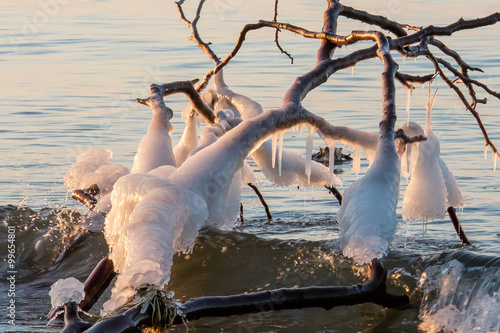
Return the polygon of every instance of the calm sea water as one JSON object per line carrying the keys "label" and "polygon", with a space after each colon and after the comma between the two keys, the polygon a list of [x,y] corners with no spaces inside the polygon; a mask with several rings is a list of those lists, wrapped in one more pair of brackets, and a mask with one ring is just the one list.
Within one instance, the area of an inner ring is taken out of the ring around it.
{"label": "calm sea water", "polygon": [[[0,215],[3,221],[0,255],[6,259],[7,233],[6,224],[17,226],[17,259],[16,328],[8,325],[5,311],[8,286],[2,280],[0,332],[57,332],[57,328],[45,327],[45,316],[50,307],[48,287],[59,278],[73,276],[83,280],[107,250],[103,236],[94,236],[55,271],[47,271],[68,232],[77,224],[82,208],[67,200],[62,177],[78,153],[91,147],[110,148],[114,153],[113,161],[130,167],[138,144],[150,121],[150,110],[134,102],[136,97],[147,97],[150,83],[200,78],[213,67],[208,59],[187,37],[190,31],[180,22],[173,2],[153,0],[139,2],[130,0],[3,0],[0,4],[0,64],[2,76],[0,106],[2,120],[0,128],[1,157]],[[278,287],[357,283],[363,279],[362,271],[338,255],[336,215],[339,207],[329,194],[320,190],[276,188],[265,182],[261,187],[275,217],[275,224],[266,224],[264,211],[250,189],[243,189],[246,225],[233,232],[208,232],[203,234],[190,258],[177,257],[170,286],[180,299],[204,295],[229,294]],[[453,281],[470,305],[475,296],[483,302],[476,306],[481,315],[498,306],[498,259],[500,255],[499,195],[500,177],[493,170],[491,154],[484,160],[484,142],[475,122],[442,81],[435,84],[439,89],[433,117],[434,130],[441,142],[442,155],[466,194],[468,203],[460,217],[473,246],[461,247],[449,220],[431,222],[424,236],[421,223],[402,224],[386,263],[390,270],[389,287],[393,292],[406,292],[415,300],[434,289],[443,290],[438,281],[445,280],[450,270],[462,277]],[[326,310],[312,309],[197,321],[192,324],[197,331],[312,332],[418,332],[421,321],[419,305],[407,310],[385,310],[373,304]],[[226,81],[234,90],[258,101],[267,109],[279,106],[283,94],[295,78],[313,67],[318,42],[282,32],[281,43],[294,57],[294,65],[274,46],[274,30],[251,32],[243,48],[225,72]],[[308,95],[303,106],[336,124],[376,132],[380,114],[380,61],[375,59],[335,74],[327,83]],[[367,1],[347,3],[412,25],[449,24],[460,17],[471,18],[484,16],[499,10],[497,1],[489,0],[473,3],[466,1]],[[231,50],[242,26],[260,19],[272,19],[274,1],[208,0],[198,27],[204,39],[213,43],[213,50],[222,58]],[[497,25],[442,38],[450,47],[460,52],[465,60],[486,72],[473,74],[495,90],[500,90],[500,58],[496,48],[500,29]],[[325,4],[321,1],[281,1],[278,20],[320,31]],[[498,100],[488,96],[489,103],[478,108],[492,140],[500,146],[500,121]],[[403,61],[399,55],[394,55],[402,72],[425,74],[432,73],[432,67],[425,59]],[[177,141],[182,130],[180,111],[186,103],[184,96],[171,96],[165,102],[175,111],[173,139]],[[421,122],[425,119],[426,88],[413,93],[411,119]],[[464,318],[477,317],[478,332],[488,332],[488,324],[499,320],[499,308],[484,320],[466,306],[461,314]],[[335,167],[344,184],[342,191],[356,179],[349,162]],[[295,131],[285,135],[285,148],[305,149],[305,138]],[[434,287],[416,288],[424,270],[428,277],[437,266]],[[37,252],[33,245],[51,229],[55,229],[49,247]],[[341,19],[338,34],[370,27]],[[398,112],[401,123],[405,118],[406,92],[398,87]],[[197,2],[187,1],[184,8],[189,18],[193,17]],[[339,49],[340,56],[369,44]],[[3,262],[0,273],[4,276],[9,268]],[[456,312],[444,312],[452,322]],[[480,294],[467,294],[467,290],[481,290]],[[362,174],[368,163],[362,159]],[[317,136],[315,146],[324,145]],[[456,260],[465,266],[456,268]],[[487,96],[477,88],[480,97]]]}

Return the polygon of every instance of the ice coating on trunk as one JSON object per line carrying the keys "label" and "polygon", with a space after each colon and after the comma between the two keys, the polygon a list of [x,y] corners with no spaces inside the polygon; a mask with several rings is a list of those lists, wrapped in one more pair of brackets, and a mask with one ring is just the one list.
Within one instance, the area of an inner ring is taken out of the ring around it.
{"label": "ice coating on trunk", "polygon": [[172,111],[166,107],[162,101],[152,100],[150,106],[152,110],[153,114],[147,133],[143,137],[139,145],[138,150],[134,158],[132,173],[146,173],[155,168],[164,165],[176,165],[175,163],[170,135],[170,131],[173,130],[169,118],[171,115]]}
{"label": "ice coating on trunk", "polygon": [[394,235],[397,222],[395,211],[399,195],[400,167],[400,162],[393,143],[393,136],[385,137],[380,136],[378,145],[376,158],[364,177],[356,181],[344,192],[343,201],[338,214],[342,246],[344,255],[352,258],[360,264],[368,263],[374,258],[382,258],[387,252]]}
{"label": "ice coating on trunk", "polygon": [[112,189],[114,184],[120,177],[129,173],[128,169],[118,164],[113,164],[111,160],[112,158],[112,154],[111,150],[107,150],[92,148],[79,154],[76,162],[69,167],[64,177],[64,182],[68,189],[83,189],[88,187],[93,184],[97,184],[100,190],[102,195],[109,193]]}
{"label": "ice coating on trunk", "polygon": [[56,283],[52,284],[49,292],[49,296],[51,297],[51,303],[53,308],[63,305],[69,302],[74,302],[78,304],[82,301],[85,295],[84,288],[84,284],[75,278],[74,277],[70,277],[65,279],[59,279]]}
{"label": "ice coating on trunk", "polygon": [[135,289],[143,284],[152,284],[161,288],[170,280],[170,272],[174,253],[180,251],[189,252],[201,227],[208,215],[205,201],[197,195],[178,186],[167,180],[146,174],[130,174],[117,181],[112,196],[112,208],[106,218],[105,231],[106,240],[110,249],[110,258],[113,262],[116,272],[120,273],[112,290],[111,299],[104,304],[104,312],[111,311],[126,303],[129,298],[135,294]]}
{"label": "ice coating on trunk", "polygon": [[191,112],[193,107],[189,104],[186,108],[189,110],[183,112],[188,114],[184,117],[185,119],[186,125],[184,129],[183,134],[177,145],[173,148],[173,152],[176,166],[179,167],[187,158],[190,153],[197,147],[198,143],[198,136],[197,129],[198,131],[199,118],[195,112]]}

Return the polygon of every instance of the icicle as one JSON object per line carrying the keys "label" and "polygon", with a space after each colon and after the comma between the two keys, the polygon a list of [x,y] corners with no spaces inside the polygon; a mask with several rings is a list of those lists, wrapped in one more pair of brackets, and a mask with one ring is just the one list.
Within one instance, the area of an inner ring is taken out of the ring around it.
{"label": "icicle", "polygon": [[486,162],[487,160],[488,146],[487,144],[485,147],[484,154],[484,158]]}
{"label": "icicle", "polygon": [[360,165],[361,149],[359,146],[355,146],[353,152],[353,170],[356,174],[356,179],[358,179],[358,174],[360,170]]}
{"label": "icicle", "polygon": [[272,167],[274,170],[275,166],[276,158],[277,140],[277,135],[274,135],[272,138]]}
{"label": "icicle", "polygon": [[355,75],[354,74],[354,66],[351,66],[351,76]]}
{"label": "icicle", "polygon": [[313,145],[314,131],[312,127],[308,127],[308,133],[306,147],[305,168],[305,173],[308,178],[308,184],[310,184],[311,168],[311,162]]}
{"label": "icicle", "polygon": [[496,171],[496,167],[498,156],[497,154],[494,154],[493,161],[493,170]]}
{"label": "icicle", "polygon": [[335,157],[335,151],[336,141],[334,141],[328,144],[329,152],[329,170],[330,186],[333,186],[334,173]]}
{"label": "icicle", "polygon": [[407,94],[406,112],[407,116],[407,126],[409,127],[410,108],[411,102],[411,98],[413,87],[410,83],[410,87],[408,88],[406,88]]}
{"label": "icicle", "polygon": [[411,178],[411,160],[412,148],[412,144],[408,144],[407,143],[406,154],[407,162],[406,160],[407,166],[407,170],[408,178]]}
{"label": "icicle", "polygon": [[417,57],[413,57],[414,63],[417,63]]}
{"label": "icicle", "polygon": [[279,135],[279,152],[278,161],[279,173],[279,177],[281,177],[282,165],[283,146],[284,133],[285,132],[281,132]]}
{"label": "icicle", "polygon": [[407,150],[405,150],[405,151],[401,157],[401,169],[403,176],[406,180],[406,184],[408,184],[408,181],[409,177],[407,163],[408,165]]}
{"label": "icicle", "polygon": [[299,136],[301,137],[302,135],[302,131],[303,125],[298,125]]}

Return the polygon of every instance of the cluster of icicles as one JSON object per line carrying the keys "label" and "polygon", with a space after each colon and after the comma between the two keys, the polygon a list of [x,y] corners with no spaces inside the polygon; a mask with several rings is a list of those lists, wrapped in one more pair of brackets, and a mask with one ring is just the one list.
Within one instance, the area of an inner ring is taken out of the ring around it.
{"label": "cluster of icicles", "polygon": [[[141,284],[152,284],[162,288],[168,283],[174,254],[178,252],[190,253],[201,227],[232,228],[238,212],[242,185],[257,178],[245,160],[249,155],[261,171],[272,183],[281,186],[313,186],[318,187],[339,185],[340,181],[333,173],[336,140],[353,147],[354,171],[359,172],[362,149],[371,165],[364,177],[353,183],[344,193],[344,199],[338,215],[345,255],[353,258],[359,263],[367,263],[386,254],[395,231],[397,222],[395,210],[399,196],[400,156],[381,145],[379,135],[354,130],[348,135],[326,140],[331,154],[329,167],[311,160],[314,128],[308,128],[305,156],[297,150],[283,150],[283,132],[274,133],[268,142],[256,137],[257,127],[266,125],[245,121],[263,113],[262,107],[251,99],[230,90],[224,83],[221,74],[215,78],[215,87],[202,96],[205,102],[215,110],[217,117],[215,123],[205,127],[198,138],[199,119],[190,104],[182,113],[186,126],[180,140],[174,148],[170,138],[171,125],[162,108],[152,108],[153,114],[149,129],[139,145],[131,171],[111,162],[111,152],[95,149],[80,154],[65,176],[65,184],[71,189],[97,184],[102,190],[99,202],[94,210],[99,213],[107,213],[104,231],[115,269],[119,273],[110,298],[104,305],[103,313],[107,313],[125,304]],[[447,205],[462,206],[465,200],[456,182],[439,155],[439,142],[431,132],[430,109],[425,132],[416,123],[408,123],[404,128],[409,136],[425,134],[429,140],[408,146],[407,153],[402,157],[404,170],[411,170],[412,177],[404,198],[403,217],[410,220],[421,218],[430,219],[443,217]],[[440,190],[435,190],[439,180],[443,185]]]}

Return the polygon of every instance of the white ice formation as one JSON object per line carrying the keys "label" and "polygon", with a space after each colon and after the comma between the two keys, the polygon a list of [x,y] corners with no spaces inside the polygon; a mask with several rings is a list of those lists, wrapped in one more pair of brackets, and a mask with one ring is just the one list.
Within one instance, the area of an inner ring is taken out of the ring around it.
{"label": "white ice formation", "polygon": [[79,154],[75,163],[70,166],[64,177],[64,182],[68,189],[81,189],[86,188],[93,184],[97,184],[98,185],[102,195],[104,195],[111,192],[113,185],[120,177],[129,173],[128,169],[118,164],[113,164],[111,160],[113,151],[93,148]]}
{"label": "white ice formation", "polygon": [[146,173],[153,169],[163,165],[176,165],[173,152],[171,139],[169,133],[173,131],[173,127],[170,123],[170,119],[173,114],[172,110],[166,107],[162,99],[152,97],[149,101],[153,115],[147,132],[143,137],[139,145],[138,150],[135,156],[131,173]]}
{"label": "white ice formation", "polygon": [[130,174],[117,181],[112,196],[112,209],[106,219],[105,236],[111,252],[110,257],[113,261],[115,269],[119,274],[112,291],[111,299],[104,304],[104,312],[112,310],[125,303],[129,298],[135,294],[135,289],[143,284],[153,284],[162,287],[169,281],[173,257],[175,252],[189,252],[196,238],[198,231],[208,216],[208,212],[205,201],[194,193],[180,187],[167,180],[149,174]]}
{"label": "white ice formation", "polygon": [[445,216],[448,206],[461,207],[465,206],[466,200],[456,180],[440,156],[440,147],[439,140],[432,131],[431,116],[431,105],[429,105],[427,114],[426,127],[424,132],[418,124],[411,122],[401,127],[407,135],[412,136],[424,134],[428,139],[417,144],[412,144],[410,160],[409,167],[411,175],[411,179],[404,194],[402,218],[408,221],[420,219],[430,220],[433,219],[441,219]]}
{"label": "white ice formation", "polygon": [[53,308],[56,308],[69,302],[74,302],[78,304],[82,301],[85,295],[84,290],[84,284],[75,278],[74,277],[70,277],[65,279],[59,279],[58,281],[51,285],[51,288],[49,292],[49,296],[51,297],[51,303]]}
{"label": "white ice formation", "polygon": [[191,104],[186,106],[183,112],[183,119],[186,124],[181,139],[173,149],[173,153],[175,158],[175,163],[178,168],[187,158],[192,151],[197,147],[198,143],[198,127],[200,122],[199,117],[196,113],[192,108]]}
{"label": "white ice formation", "polygon": [[344,192],[343,201],[338,214],[338,219],[340,227],[341,240],[344,255],[352,258],[360,264],[368,263],[375,258],[382,258],[386,253],[394,235],[397,223],[396,214],[396,207],[399,195],[400,167],[399,158],[395,150],[393,135],[385,137],[381,135],[378,141],[377,153],[374,162],[363,178],[356,181]]}
{"label": "white ice formation", "polygon": [[[328,168],[321,164],[314,161],[310,162],[310,156],[304,156],[301,152],[291,149],[283,150],[282,144],[278,145],[278,135],[281,143],[281,134],[275,133],[271,140],[263,142],[256,150],[252,152],[251,156],[255,163],[264,174],[272,183],[280,186],[292,186],[292,185],[321,187],[331,184],[330,175]],[[239,113],[243,120],[251,119],[263,113],[262,106],[258,103],[245,96],[236,93],[229,89],[222,79],[222,70],[214,77],[215,93],[219,101],[223,101],[226,107],[229,105]],[[333,185],[339,185],[341,182],[334,174],[333,179]],[[309,172],[309,162],[311,166],[310,175]]]}

